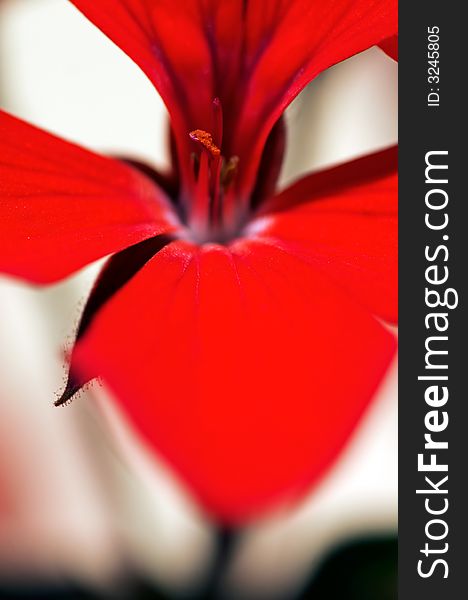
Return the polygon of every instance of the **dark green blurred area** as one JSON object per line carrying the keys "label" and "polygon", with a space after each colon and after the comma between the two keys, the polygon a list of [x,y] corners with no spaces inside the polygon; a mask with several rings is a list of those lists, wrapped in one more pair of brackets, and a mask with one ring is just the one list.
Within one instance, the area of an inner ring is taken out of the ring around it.
{"label": "dark green blurred area", "polygon": [[[345,544],[337,548],[326,557],[322,564],[309,579],[299,592],[292,593],[283,600],[397,600],[397,537],[381,537],[360,539]],[[136,576],[127,578],[125,585],[121,586],[118,592],[98,593],[84,589],[72,584],[64,584],[60,587],[52,586],[43,583],[26,580],[6,583],[0,582],[0,600],[211,600],[215,600],[221,596],[203,591],[193,592],[189,595],[172,595],[157,589],[151,584]]]}
{"label": "dark green blurred area", "polygon": [[329,556],[298,598],[302,599],[325,600],[397,600],[397,570],[398,550],[396,538],[381,538],[360,540],[346,545],[336,550]]}

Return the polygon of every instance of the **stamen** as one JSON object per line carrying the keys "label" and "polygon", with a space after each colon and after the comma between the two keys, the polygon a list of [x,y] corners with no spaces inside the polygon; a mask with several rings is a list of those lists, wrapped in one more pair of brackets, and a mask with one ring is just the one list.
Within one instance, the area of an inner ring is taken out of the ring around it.
{"label": "stamen", "polygon": [[193,140],[198,142],[203,145],[206,150],[215,158],[220,156],[220,148],[214,143],[213,138],[211,134],[205,131],[200,129],[196,129],[189,134]]}
{"label": "stamen", "polygon": [[221,173],[221,184],[224,188],[228,188],[234,179],[238,169],[239,158],[236,156],[232,156],[227,163],[224,164]]}
{"label": "stamen", "polygon": [[212,197],[211,218],[212,222],[215,227],[220,226],[222,222],[222,212],[221,199],[222,201],[220,186],[221,174],[222,168],[224,161],[222,157],[218,157],[215,162],[214,168],[212,174],[211,189]]}
{"label": "stamen", "polygon": [[197,234],[198,235],[205,235],[207,227],[209,226],[208,220],[208,216],[210,212],[210,199],[209,186],[210,174],[208,161],[209,161],[208,155],[206,153],[202,153],[201,157],[195,193],[192,215],[192,226]]}
{"label": "stamen", "polygon": [[213,114],[213,137],[218,147],[222,148],[223,134],[223,112],[221,103],[220,99],[216,97],[212,102]]}

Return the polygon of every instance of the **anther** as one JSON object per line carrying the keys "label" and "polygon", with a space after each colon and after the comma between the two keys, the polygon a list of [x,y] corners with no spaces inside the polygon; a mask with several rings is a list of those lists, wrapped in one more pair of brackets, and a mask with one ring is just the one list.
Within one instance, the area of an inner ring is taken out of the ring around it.
{"label": "anther", "polygon": [[200,129],[195,130],[190,132],[191,139],[203,145],[206,150],[211,154],[211,156],[216,158],[220,156],[220,150],[218,146],[214,143],[213,138],[211,134],[205,131]]}

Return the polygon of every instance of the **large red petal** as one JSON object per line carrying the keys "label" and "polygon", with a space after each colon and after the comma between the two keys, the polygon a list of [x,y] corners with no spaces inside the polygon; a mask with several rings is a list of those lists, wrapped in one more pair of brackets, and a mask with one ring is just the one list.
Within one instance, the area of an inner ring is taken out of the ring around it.
{"label": "large red petal", "polygon": [[171,112],[179,149],[188,165],[189,140],[187,134],[193,129],[214,130],[212,100],[218,96],[223,104],[225,120],[223,151],[227,157],[235,155],[240,156],[238,183],[240,192],[244,197],[251,189],[264,144],[273,125],[285,108],[306,84],[323,70],[396,34],[397,30],[397,0],[233,0],[188,0],[181,2],[161,0],[72,0],[73,4],[115,42],[143,69],[159,91]]}
{"label": "large red petal", "polygon": [[264,207],[263,215],[249,226],[252,234],[321,269],[346,291],[375,314],[391,322],[397,322],[398,246],[397,208],[398,199],[397,186],[397,147],[388,149],[324,171],[309,175],[290,187]]}
{"label": "large red petal", "polygon": [[150,446],[167,459],[211,512],[225,521],[235,523],[253,516],[274,503],[292,498],[316,482],[337,456],[369,402],[393,354],[395,345],[392,336],[374,319],[345,296],[318,270],[281,250],[262,243],[243,240],[228,248],[212,244],[199,248],[179,241],[166,246],[104,306],[77,347],[76,358],[83,372],[100,373]]}
{"label": "large red petal", "polygon": [[176,222],[163,193],[148,179],[132,168],[118,161],[99,156],[55,137],[0,111],[0,271],[40,283],[51,282],[60,279],[94,260],[156,235],[174,230]]}

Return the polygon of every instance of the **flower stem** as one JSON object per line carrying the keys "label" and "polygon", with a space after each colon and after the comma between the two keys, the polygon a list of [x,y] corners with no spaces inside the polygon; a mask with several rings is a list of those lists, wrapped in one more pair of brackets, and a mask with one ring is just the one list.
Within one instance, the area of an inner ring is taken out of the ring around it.
{"label": "flower stem", "polygon": [[207,600],[215,600],[220,597],[219,593],[221,589],[222,582],[231,561],[235,549],[238,536],[236,530],[222,526],[216,533],[216,542],[217,546],[216,553],[212,567],[205,586],[200,597]]}

